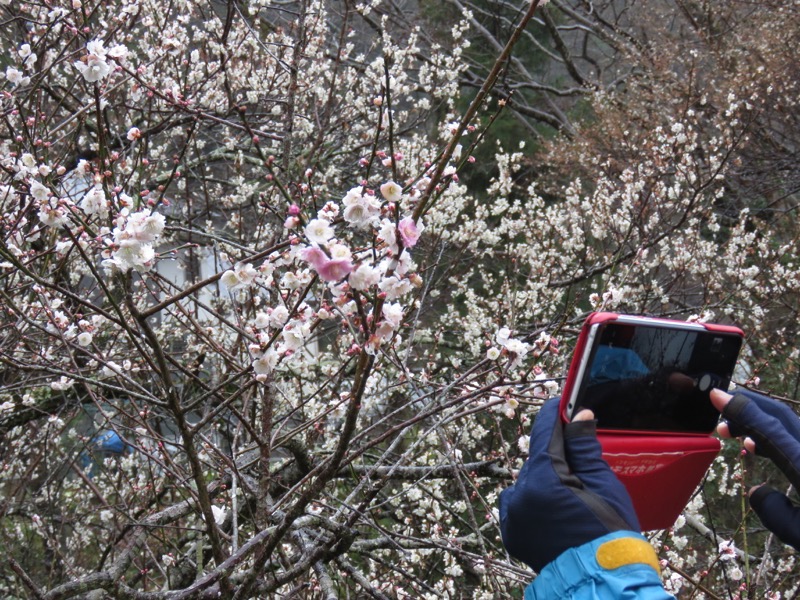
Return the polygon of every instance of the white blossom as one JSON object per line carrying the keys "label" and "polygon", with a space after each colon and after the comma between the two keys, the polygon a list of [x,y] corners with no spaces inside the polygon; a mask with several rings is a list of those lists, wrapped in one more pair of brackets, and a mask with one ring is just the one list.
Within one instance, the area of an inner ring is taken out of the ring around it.
{"label": "white blossom", "polygon": [[101,81],[107,77],[113,70],[113,66],[108,63],[107,59],[111,57],[121,61],[127,56],[127,49],[121,45],[115,45],[108,49],[105,48],[104,41],[99,39],[95,39],[88,42],[86,46],[87,54],[73,64],[87,82],[93,83]]}
{"label": "white blossom", "polygon": [[334,232],[328,221],[323,219],[314,219],[309,222],[305,228],[305,233],[308,239],[313,243],[320,244],[324,244],[334,236]]}
{"label": "white blossom", "polygon": [[381,279],[381,274],[380,270],[367,263],[361,263],[350,275],[348,281],[352,288],[358,290],[365,290],[377,284]]}
{"label": "white blossom", "polygon": [[110,65],[106,61],[104,56],[90,55],[81,60],[73,63],[86,81],[91,83],[100,81],[109,75],[112,69]]}
{"label": "white blossom", "polygon": [[15,86],[22,86],[27,85],[30,81],[30,77],[25,76],[23,72],[13,67],[7,66],[5,73],[5,77],[7,81]]}
{"label": "white blossom", "polygon": [[259,311],[256,315],[254,321],[254,326],[258,329],[263,329],[268,327],[270,323],[270,315],[263,311]]}
{"label": "white blossom", "polygon": [[211,507],[215,522],[217,525],[221,525],[224,523],[227,513],[227,511],[223,508],[212,504]]}
{"label": "white blossom", "polygon": [[386,294],[387,300],[395,300],[407,294],[413,290],[413,284],[406,278],[401,279],[394,275],[389,277],[382,279],[378,285],[379,289]]}
{"label": "white blossom", "polygon": [[34,180],[30,184],[30,193],[36,200],[41,202],[46,200],[50,194],[50,190],[45,186],[39,182]]}
{"label": "white blossom", "polygon": [[283,305],[279,305],[272,310],[269,318],[270,326],[276,329],[280,329],[285,325],[288,320],[289,316],[289,312],[287,308]]}
{"label": "white blossom", "polygon": [[393,181],[388,181],[380,186],[381,193],[387,201],[392,202],[397,202],[401,200],[402,196],[402,187]]}
{"label": "white blossom", "polygon": [[149,271],[154,265],[156,256],[153,245],[159,238],[165,226],[164,216],[158,213],[152,213],[148,208],[129,215],[121,217],[120,221],[113,231],[114,237],[114,249],[110,258],[103,263],[110,268],[115,268],[123,272],[134,270],[141,272]]}
{"label": "white blossom", "polygon": [[398,303],[385,303],[382,309],[383,316],[393,329],[397,329],[400,325],[402,321],[404,313],[403,306]]}
{"label": "white blossom", "polygon": [[40,204],[40,208],[38,212],[38,216],[41,222],[45,225],[53,228],[57,228],[66,224],[68,219],[68,215],[64,205],[61,204],[56,200],[51,199]]}
{"label": "white blossom", "polygon": [[259,279],[260,275],[259,271],[250,263],[237,263],[232,270],[228,270],[223,273],[220,279],[221,283],[227,287],[231,291],[248,287],[254,284]]}
{"label": "white blossom", "polygon": [[96,214],[102,218],[106,218],[109,213],[109,203],[104,191],[100,185],[96,185],[87,192],[79,203],[79,207],[88,215],[92,215]]}
{"label": "white blossom", "polygon": [[373,196],[362,193],[362,187],[356,187],[349,190],[342,200],[342,203],[344,207],[343,218],[352,225],[359,228],[366,228],[372,225],[377,221],[380,214],[380,202]]}

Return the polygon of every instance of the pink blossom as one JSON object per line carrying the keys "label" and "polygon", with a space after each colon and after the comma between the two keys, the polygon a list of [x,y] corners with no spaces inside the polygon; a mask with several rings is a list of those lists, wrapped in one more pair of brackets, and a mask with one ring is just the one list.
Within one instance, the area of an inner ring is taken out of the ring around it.
{"label": "pink blossom", "polygon": [[353,265],[351,261],[347,260],[329,260],[315,268],[315,269],[323,280],[331,282],[338,281],[347,276],[353,269]]}
{"label": "pink blossom", "polygon": [[411,248],[415,246],[420,236],[420,232],[417,225],[411,217],[405,217],[398,223],[398,230],[404,246],[407,248]]}
{"label": "pink blossom", "polygon": [[308,247],[301,251],[301,258],[311,264],[314,269],[323,281],[333,282],[338,281],[350,274],[354,267],[352,262],[349,258],[330,259],[319,247]]}
{"label": "pink blossom", "polygon": [[323,250],[317,247],[309,246],[302,250],[300,253],[301,258],[312,265],[317,271],[321,265],[329,259]]}

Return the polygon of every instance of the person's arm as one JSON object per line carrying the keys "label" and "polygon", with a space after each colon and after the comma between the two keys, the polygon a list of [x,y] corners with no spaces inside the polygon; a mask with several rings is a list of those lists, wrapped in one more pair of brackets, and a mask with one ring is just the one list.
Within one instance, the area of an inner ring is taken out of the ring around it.
{"label": "person's arm", "polygon": [[[711,391],[711,401],[726,420],[717,428],[722,437],[744,437],[745,447],[750,451],[769,458],[782,470],[796,490],[800,490],[800,418],[786,405],[770,398],[747,390],[739,391],[733,396],[716,389]],[[750,504],[764,525],[783,542],[800,551],[800,509],[786,496],[768,485],[761,485],[751,489],[749,494]]]}
{"label": "person's arm", "polygon": [[663,590],[656,553],[639,531],[639,523],[627,491],[602,458],[602,451],[596,436],[596,424],[590,411],[582,411],[571,424],[563,424],[559,415],[558,398],[545,403],[535,420],[531,436],[528,459],[521,470],[515,485],[503,491],[500,497],[500,514],[503,543],[511,555],[527,564],[540,574],[524,593],[526,600],[546,598],[627,598],[645,600],[664,600],[673,598]]}

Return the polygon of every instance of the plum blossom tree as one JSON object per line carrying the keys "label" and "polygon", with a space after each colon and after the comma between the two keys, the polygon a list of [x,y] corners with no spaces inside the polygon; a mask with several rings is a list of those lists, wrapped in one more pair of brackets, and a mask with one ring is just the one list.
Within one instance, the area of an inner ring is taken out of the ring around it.
{"label": "plum blossom tree", "polygon": [[[723,21],[682,6],[695,38],[676,25],[654,35],[613,3],[531,2],[461,5],[447,18],[393,2],[336,0],[164,1],[25,0],[0,3],[3,120],[0,126],[0,486],[1,592],[12,598],[492,598],[517,596],[533,574],[506,555],[499,538],[495,499],[524,459],[531,418],[544,398],[557,394],[568,343],[588,310],[607,309],[733,321],[753,332],[744,377],[769,379],[779,355],[784,376],[795,374],[797,263],[792,189],[771,205],[784,211],[767,219],[738,192],[767,158],[789,154],[792,121],[771,107],[776,98],[787,108],[797,78],[766,85],[768,75],[728,79],[738,87],[707,96],[673,89],[679,54],[656,61],[657,42],[703,38]],[[748,593],[788,597],[797,590],[793,555],[755,530],[745,514],[726,508],[743,489],[744,461],[727,455],[672,531],[652,533],[665,565],[665,585],[696,598]],[[741,35],[735,50],[757,43],[733,7],[726,22]],[[782,53],[759,45],[765,72],[789,68]],[[528,146],[518,135],[491,141],[509,117],[523,124]],[[747,17],[767,27],[779,18],[755,7]],[[655,94],[668,107],[650,120]],[[710,78],[711,69],[697,57],[696,73]],[[565,75],[578,83],[559,94]],[[734,50],[718,47],[720,62]]]}

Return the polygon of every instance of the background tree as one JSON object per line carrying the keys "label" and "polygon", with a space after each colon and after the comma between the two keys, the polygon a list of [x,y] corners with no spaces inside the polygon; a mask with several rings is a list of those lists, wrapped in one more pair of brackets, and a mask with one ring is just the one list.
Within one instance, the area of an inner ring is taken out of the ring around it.
{"label": "background tree", "polygon": [[[531,418],[544,398],[557,393],[571,341],[587,311],[598,308],[737,323],[750,334],[739,380],[794,397],[798,374],[795,344],[797,302],[795,136],[797,8],[790,5],[650,2],[450,3],[435,7],[380,1],[210,2],[133,0],[117,3],[66,1],[2,3],[2,69],[0,307],[0,417],[2,476],[0,589],[8,597],[70,598],[335,597],[491,598],[517,596],[533,574],[508,558],[500,543],[495,499],[524,459]],[[797,591],[793,555],[762,533],[742,507],[743,462],[733,454],[722,457],[674,530],[652,534],[664,560],[666,584],[687,597],[789,597]]]}

